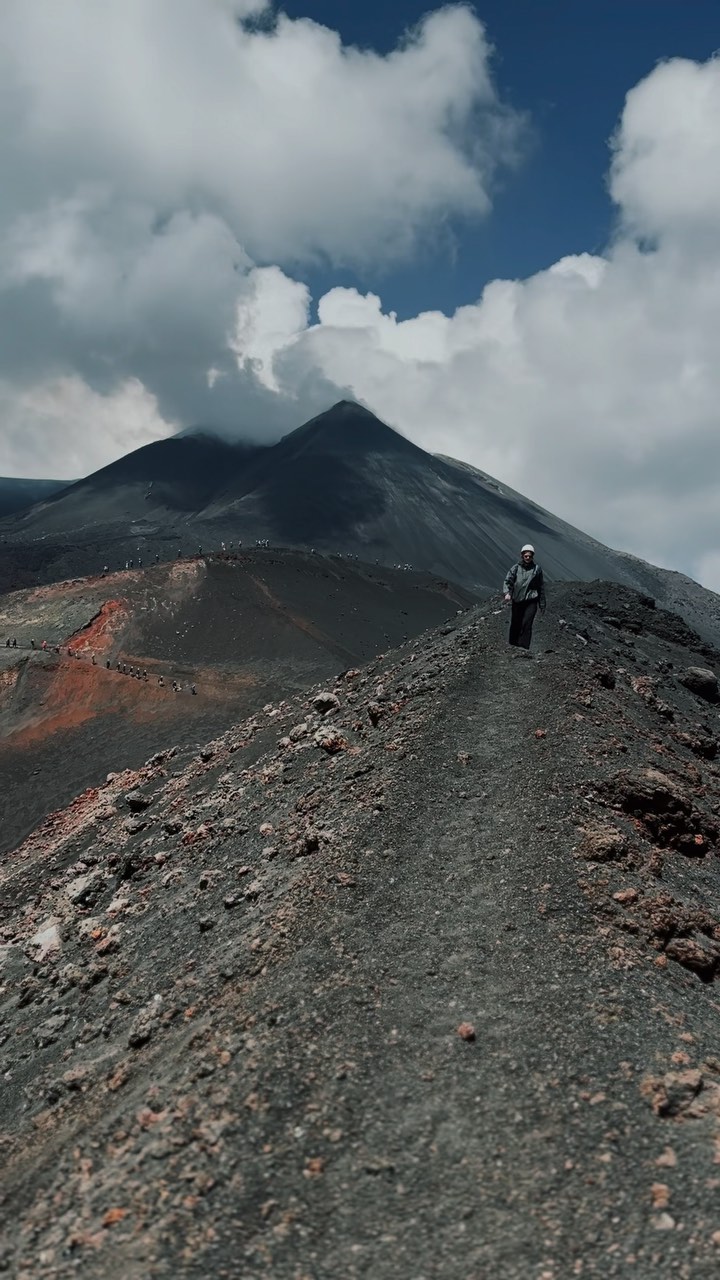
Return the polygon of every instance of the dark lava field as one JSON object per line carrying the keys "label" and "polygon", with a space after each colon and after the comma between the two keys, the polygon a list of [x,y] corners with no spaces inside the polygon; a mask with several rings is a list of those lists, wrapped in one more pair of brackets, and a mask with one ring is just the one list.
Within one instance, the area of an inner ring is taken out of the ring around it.
{"label": "dark lava field", "polygon": [[[136,597],[112,580],[112,599],[133,599],[125,624],[107,623],[107,653],[199,684],[229,681],[238,714],[200,739],[201,718],[183,727],[192,695],[170,695],[174,742],[163,712],[109,710],[77,724],[80,685],[68,684],[68,725],[48,695],[42,714],[59,716],[57,734],[88,732],[86,752],[100,751],[110,720],[131,724],[144,759],[111,770],[7,848],[0,871],[0,1146],[3,1168],[1,1269],[18,1280],[147,1277],[262,1280],[562,1280],[577,1276],[711,1280],[720,1263],[720,1054],[716,987],[720,970],[720,652],[646,595],[606,583],[554,584],[530,656],[506,644],[507,615],[495,598],[472,603],[433,583],[398,585],[321,578],[312,610],[300,611],[288,567],[242,567],[244,604],[220,606],[212,581],[235,566],[197,567],[208,586],[185,595],[181,581],[144,584]],[[143,681],[65,654],[84,635],[100,646],[102,609],[69,631],[56,590],[43,630],[62,646],[61,663],[148,698]],[[243,711],[237,672],[250,667],[263,688],[258,636],[280,687]],[[382,649],[373,627],[375,591],[396,591]],[[227,675],[220,626],[233,628],[237,674]],[[173,605],[142,614],[142,592],[170,592]],[[21,678],[47,662],[49,690],[60,662],[32,654]],[[339,615],[365,591],[364,619]]]}

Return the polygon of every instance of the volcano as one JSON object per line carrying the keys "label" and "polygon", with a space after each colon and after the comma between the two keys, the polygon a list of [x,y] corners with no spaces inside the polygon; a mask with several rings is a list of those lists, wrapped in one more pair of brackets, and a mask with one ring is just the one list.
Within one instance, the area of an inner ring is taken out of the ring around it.
{"label": "volcano", "polygon": [[710,639],[720,636],[720,599],[686,578],[607,547],[475,467],[426,452],[355,403],[344,400],[272,445],[230,444],[203,430],[147,445],[0,525],[5,554],[0,569],[0,589],[123,567],[131,560],[147,562],[259,541],[346,556],[384,565],[410,567],[459,583],[478,594],[497,590],[520,545],[531,540],[549,581],[605,579],[643,590],[669,607],[681,610],[691,625]]}

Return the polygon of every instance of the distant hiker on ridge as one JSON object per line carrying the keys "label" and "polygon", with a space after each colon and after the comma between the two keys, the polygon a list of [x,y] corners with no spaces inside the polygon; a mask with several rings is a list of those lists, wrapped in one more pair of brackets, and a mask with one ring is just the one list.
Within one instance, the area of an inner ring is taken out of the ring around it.
{"label": "distant hiker on ridge", "polygon": [[509,645],[530,649],[533,624],[538,607],[543,615],[546,605],[543,571],[534,559],[534,547],[530,544],[525,544],[521,551],[520,561],[512,566],[506,575],[503,586],[505,602],[511,604],[511,619],[509,633]]}

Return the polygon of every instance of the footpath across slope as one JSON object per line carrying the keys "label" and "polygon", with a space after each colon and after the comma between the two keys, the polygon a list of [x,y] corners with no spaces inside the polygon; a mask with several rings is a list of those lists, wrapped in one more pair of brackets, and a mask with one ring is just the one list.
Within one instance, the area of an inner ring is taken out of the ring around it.
{"label": "footpath across slope", "polygon": [[194,754],[155,758],[135,774],[120,775],[29,838],[3,871],[5,962],[2,1126],[11,1230],[5,1266],[18,1276],[90,1276],[365,1277],[410,1280],[563,1280],[568,1276],[711,1277],[720,1256],[720,1083],[713,981],[720,968],[717,710],[682,683],[684,669],[712,661],[673,620],[633,595],[599,585],[557,592],[554,621],[538,626],[535,658],[506,649],[504,615],[480,609],[314,694],[267,710]]}

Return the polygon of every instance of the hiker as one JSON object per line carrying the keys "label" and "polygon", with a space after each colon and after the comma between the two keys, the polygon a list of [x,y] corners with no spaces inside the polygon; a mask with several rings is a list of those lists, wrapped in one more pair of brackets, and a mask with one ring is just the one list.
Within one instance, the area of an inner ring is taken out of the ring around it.
{"label": "hiker", "polygon": [[156,553],[155,558],[155,563],[158,564],[160,558],[159,553]]}
{"label": "hiker", "polygon": [[31,638],[30,643],[32,649],[35,649],[35,640]]}
{"label": "hiker", "polygon": [[6,641],[6,647],[10,648],[11,642],[9,638],[8,638]]}
{"label": "hiker", "polygon": [[509,633],[509,645],[529,649],[531,641],[533,624],[538,608],[544,614],[546,603],[543,572],[539,564],[534,560],[534,547],[530,544],[525,544],[521,550],[520,561],[512,566],[506,575],[503,586],[505,602],[511,604],[511,619]]}
{"label": "hiker", "polygon": [[12,645],[13,648],[17,648],[17,642],[16,638],[13,638]]}
{"label": "hiker", "polygon": [[110,671],[111,665],[110,659],[107,659],[106,662],[106,669]]}
{"label": "hiker", "polygon": [[162,675],[161,675],[158,680],[158,686],[162,688],[164,687],[164,680]]}
{"label": "hiker", "polygon": [[197,694],[196,686],[193,682],[190,687],[192,696]]}

